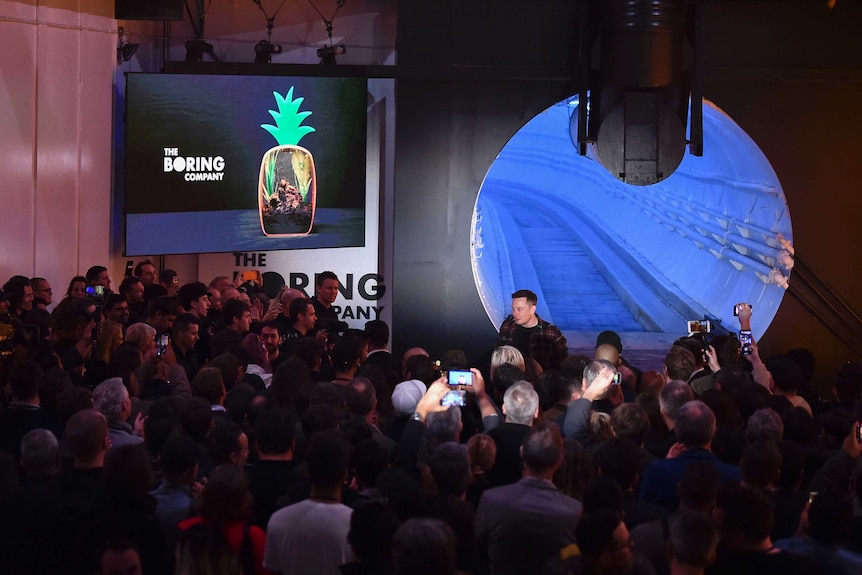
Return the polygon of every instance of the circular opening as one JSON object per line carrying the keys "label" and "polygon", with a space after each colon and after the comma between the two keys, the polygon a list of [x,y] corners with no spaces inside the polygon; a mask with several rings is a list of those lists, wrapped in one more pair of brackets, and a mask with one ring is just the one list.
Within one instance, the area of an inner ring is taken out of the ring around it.
{"label": "circular opening", "polygon": [[486,173],[473,212],[471,261],[476,285],[489,318],[497,328],[509,313],[511,292],[525,288],[539,294],[538,314],[567,333],[582,332],[592,334],[605,330],[685,335],[687,320],[710,318],[731,332],[740,329],[733,315],[734,304],[744,301],[753,305],[752,330],[759,339],[777,312],[784,290],[769,279],[780,248],[776,237],[779,233],[792,242],[790,214],[778,178],[760,149],[723,111],[708,101],[703,101],[704,156],[686,155],[673,175],[652,186],[629,186],[610,175],[597,161],[578,155],[570,136],[570,121],[579,103],[575,96],[554,105],[532,119],[510,139]]}

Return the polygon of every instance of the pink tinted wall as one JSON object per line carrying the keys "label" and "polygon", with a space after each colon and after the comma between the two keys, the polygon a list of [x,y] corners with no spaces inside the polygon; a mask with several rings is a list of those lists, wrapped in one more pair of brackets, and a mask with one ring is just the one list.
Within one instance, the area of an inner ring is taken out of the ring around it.
{"label": "pink tinted wall", "polygon": [[46,276],[58,300],[71,277],[93,265],[109,262],[112,155],[112,90],[117,46],[116,23],[113,18],[113,0],[35,0],[16,2],[0,1],[0,187],[0,283],[14,274]]}

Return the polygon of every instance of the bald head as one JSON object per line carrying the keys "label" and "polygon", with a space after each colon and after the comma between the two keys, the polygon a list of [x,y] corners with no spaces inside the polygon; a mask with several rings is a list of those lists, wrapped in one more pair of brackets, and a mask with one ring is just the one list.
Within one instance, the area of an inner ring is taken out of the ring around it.
{"label": "bald head", "polygon": [[407,350],[404,354],[402,360],[402,372],[405,372],[406,365],[408,360],[412,357],[418,355],[422,355],[428,357],[430,356],[427,351],[420,347],[415,347]]}
{"label": "bald head", "polygon": [[232,286],[227,286],[222,291],[222,305],[226,302],[230,300],[236,299],[240,299],[241,294],[238,289]]}
{"label": "bald head", "polygon": [[601,344],[596,348],[594,358],[596,360],[603,360],[607,361],[616,367],[619,367],[621,363],[620,354],[616,347],[610,344]]}
{"label": "bald head", "polygon": [[68,445],[74,457],[76,467],[93,466],[100,467],[109,446],[107,420],[102,413],[94,409],[88,409],[77,412],[68,420],[65,430],[65,434]]}
{"label": "bald head", "polygon": [[287,310],[289,307],[291,302],[299,298],[304,298],[305,296],[300,290],[293,288],[288,288],[282,291],[281,297],[281,301],[282,309]]}

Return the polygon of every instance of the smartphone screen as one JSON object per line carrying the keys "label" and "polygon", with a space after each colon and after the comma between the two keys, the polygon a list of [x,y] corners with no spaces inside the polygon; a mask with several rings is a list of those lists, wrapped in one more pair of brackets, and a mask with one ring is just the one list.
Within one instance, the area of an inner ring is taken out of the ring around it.
{"label": "smartphone screen", "polygon": [[450,370],[447,375],[448,379],[448,384],[451,386],[472,386],[473,380],[472,382],[473,375],[471,371],[467,370]]}
{"label": "smartphone screen", "polygon": [[445,396],[441,400],[441,405],[445,407],[456,406],[461,407],[466,406],[466,391],[454,389],[447,392]]}
{"label": "smartphone screen", "polygon": [[752,351],[753,338],[751,332],[741,331],[739,334],[739,340],[742,354],[746,355],[750,355]]}
{"label": "smartphone screen", "polygon": [[162,334],[159,339],[157,349],[157,355],[160,356],[166,353],[169,339],[167,334]]}
{"label": "smartphone screen", "polygon": [[621,373],[617,372],[614,376],[613,380],[612,385],[621,385]]}

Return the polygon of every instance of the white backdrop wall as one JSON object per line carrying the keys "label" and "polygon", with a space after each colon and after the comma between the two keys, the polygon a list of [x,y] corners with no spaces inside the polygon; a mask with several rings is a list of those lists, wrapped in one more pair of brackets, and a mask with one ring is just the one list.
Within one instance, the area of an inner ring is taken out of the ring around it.
{"label": "white backdrop wall", "polygon": [[0,214],[0,277],[4,283],[12,274],[43,275],[52,283],[58,298],[72,276],[92,265],[109,261],[112,154],[112,84],[117,48],[116,23],[113,17],[113,0],[35,0],[20,2],[0,0],[0,149]]}

